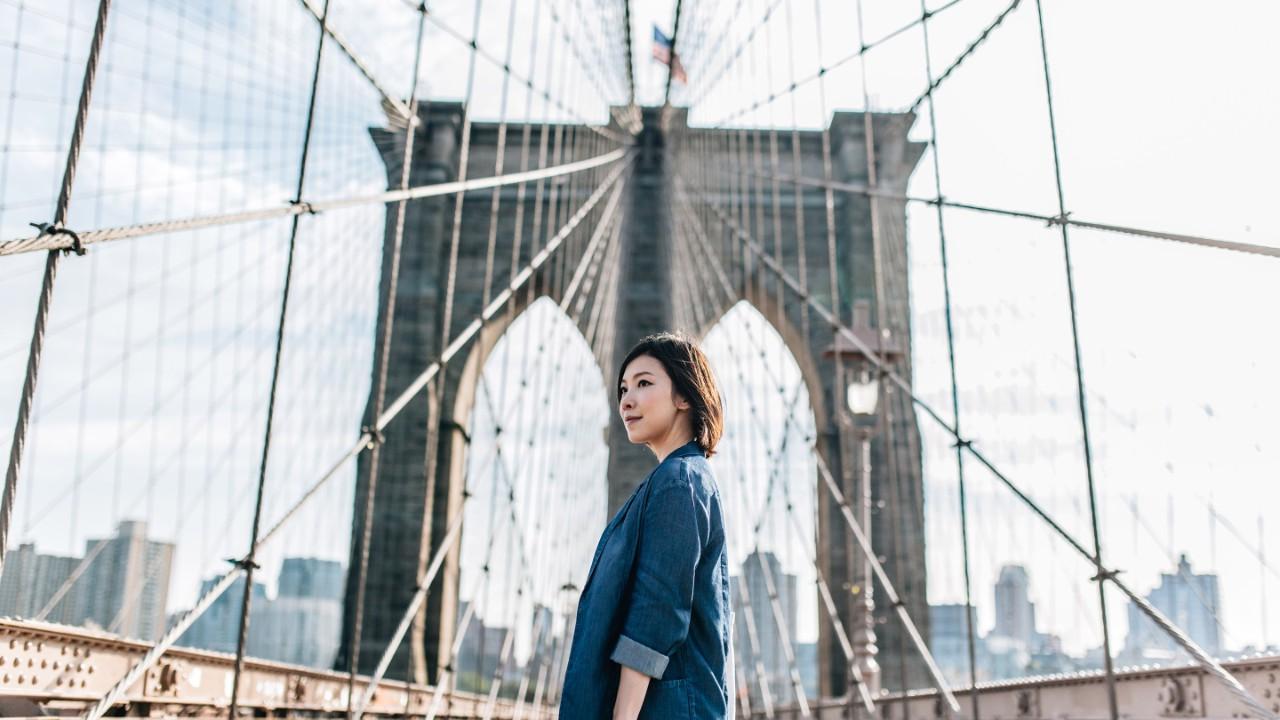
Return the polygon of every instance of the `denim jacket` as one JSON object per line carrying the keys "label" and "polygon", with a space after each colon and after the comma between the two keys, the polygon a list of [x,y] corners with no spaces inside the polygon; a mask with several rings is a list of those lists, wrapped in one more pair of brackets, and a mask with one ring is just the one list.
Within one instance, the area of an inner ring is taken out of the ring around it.
{"label": "denim jacket", "polygon": [[668,455],[649,475],[608,524],[600,539],[578,605],[575,628],[560,704],[562,720],[606,720],[611,717],[622,664],[651,677],[640,716],[641,720],[720,719],[730,717],[731,699],[729,685],[731,628],[729,576],[720,495],[707,461],[697,444],[691,442]]}

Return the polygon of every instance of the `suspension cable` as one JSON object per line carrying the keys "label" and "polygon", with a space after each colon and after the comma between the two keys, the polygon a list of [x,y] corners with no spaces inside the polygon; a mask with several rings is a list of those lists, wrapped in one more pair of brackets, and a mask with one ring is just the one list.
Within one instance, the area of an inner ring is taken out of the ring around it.
{"label": "suspension cable", "polygon": [[[1074,365],[1084,465],[1094,548],[1093,559],[1097,573],[1094,579],[1097,583],[1103,643],[1103,656],[1109,708],[1111,720],[1118,720],[1119,714],[1114,663],[1111,652],[1111,641],[1104,579],[1109,575],[1103,564],[1102,543],[1092,455],[1092,441],[1089,427],[1079,330],[1074,273],[1067,225],[1060,225],[1074,356]],[[1059,149],[1042,8],[1040,0],[1036,0],[1038,26],[1048,117],[1059,216],[1064,217],[1068,215],[1065,204]],[[1161,619],[1152,617],[1159,624]],[[1176,629],[1171,634],[1177,637]]]}
{"label": "suspension cable", "polygon": [[[61,252],[51,248],[46,259],[28,357],[2,494],[0,498],[0,569],[2,569],[7,547],[22,458],[34,399],[53,290]],[[110,0],[100,0],[64,170],[52,224],[37,226],[41,236],[66,236],[70,241],[68,249],[81,256],[85,251],[76,233],[64,227],[68,215],[70,199],[83,141],[94,83],[105,32]]]}
{"label": "suspension cable", "polygon": [[[387,191],[375,194],[314,201],[304,200],[281,207],[142,224],[88,231],[79,234],[79,247],[104,242],[151,235],[194,230],[221,225],[247,223],[373,204],[386,204],[408,200],[427,198],[556,178],[618,162],[626,156],[628,150],[624,147],[592,158],[539,169],[506,174],[501,176],[440,183],[431,183],[403,190]],[[0,256],[43,250],[73,250],[77,241],[58,234],[42,233],[34,236],[0,242]]]}
{"label": "suspension cable", "polygon": [[[244,572],[244,587],[240,612],[228,718],[237,718],[238,701],[251,615],[253,578],[257,567],[256,556],[278,391],[288,307],[291,294],[300,216],[294,215],[291,223],[285,271],[275,338],[272,369],[268,394],[265,423],[250,536],[246,555],[236,563]],[[331,0],[324,0],[323,12],[319,20],[319,34],[313,69],[295,193],[295,202],[301,201],[303,193],[314,125],[316,103],[326,35],[325,31]]]}
{"label": "suspension cable", "polygon": [[[881,198],[957,209],[1000,216],[1041,222],[1050,227],[1059,226],[1073,227],[1182,243],[1250,254],[1280,258],[1280,246],[1224,240],[1207,237],[1076,219],[1070,216],[1054,215],[949,200],[944,197],[923,197],[870,187],[865,184],[786,175],[780,175],[779,180],[810,187],[819,187],[841,192],[866,196],[873,195]],[[770,175],[764,174],[762,179],[771,179]],[[0,255],[4,247],[0,246]]]}
{"label": "suspension cable", "polygon": [[[959,514],[965,616],[966,642],[969,676],[969,696],[974,720],[981,720],[979,693],[977,691],[976,629],[973,614],[971,568],[964,452],[958,443],[954,447],[957,472]],[[962,432],[957,373],[949,264],[943,206],[935,205],[939,238],[944,304],[944,314],[948,354],[948,364],[953,418],[957,432]],[[922,46],[928,87],[924,96],[928,100],[929,130],[928,144],[932,151],[935,197],[943,198],[935,100],[933,92],[937,85],[933,76],[927,5],[925,0],[921,0],[921,9],[926,19],[922,24]],[[1015,0],[1014,6],[1022,0]]]}

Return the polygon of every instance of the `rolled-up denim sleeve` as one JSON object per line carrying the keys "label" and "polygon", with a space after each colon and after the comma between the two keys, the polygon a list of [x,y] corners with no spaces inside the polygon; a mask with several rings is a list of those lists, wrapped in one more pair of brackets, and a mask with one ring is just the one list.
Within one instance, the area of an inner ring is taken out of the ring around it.
{"label": "rolled-up denim sleeve", "polygon": [[670,656],[687,638],[691,618],[696,568],[702,551],[704,530],[708,523],[692,488],[688,482],[675,482],[656,489],[646,504],[634,568],[634,581],[622,633],[615,645],[610,659],[655,679],[661,679],[668,665]]}

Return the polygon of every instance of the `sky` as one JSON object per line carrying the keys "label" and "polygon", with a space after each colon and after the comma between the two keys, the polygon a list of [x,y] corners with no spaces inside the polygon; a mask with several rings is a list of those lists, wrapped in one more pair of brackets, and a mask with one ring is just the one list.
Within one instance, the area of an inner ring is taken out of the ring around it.
{"label": "sky", "polygon": [[[105,245],[63,262],[17,513],[17,536],[56,553],[77,553],[124,517],[144,517],[180,547],[171,606],[189,604],[200,580],[244,549],[289,223],[268,222]],[[1223,626],[1230,647],[1280,642],[1280,612],[1263,613],[1263,592],[1280,597],[1280,575],[1260,568],[1259,549],[1280,566],[1280,527],[1264,511],[1280,505],[1279,334],[1274,332],[1280,260],[1075,228],[1070,236],[1094,464],[1108,558],[1141,593],[1151,589],[1180,553],[1223,578]],[[1272,212],[1280,154],[1280,95],[1273,84],[1275,5],[1242,1],[1216,6],[1050,1],[1043,5],[1065,200],[1071,217],[1280,247],[1280,218]],[[114,11],[69,224],[90,228],[284,204],[294,192],[316,28],[296,3],[119,2]],[[963,425],[976,443],[1079,538],[1090,535],[1060,234],[1034,222],[949,210],[944,214],[952,280]],[[268,518],[277,517],[350,441],[367,396],[382,219],[378,209],[358,208],[303,219],[297,309],[291,317]],[[688,87],[675,86],[672,102],[691,105],[692,124],[767,127],[821,127],[827,111],[864,109],[863,68],[857,58],[790,93],[790,83],[853,53],[861,32],[852,2],[808,2],[782,3],[765,24],[763,0],[686,2]],[[1055,215],[1057,204],[1035,4],[1025,0],[935,93],[941,185],[952,200]],[[27,223],[50,218],[93,14],[91,1],[0,3],[0,143],[0,240],[26,235]],[[624,100],[617,6],[590,0],[485,1],[478,44],[503,59],[510,17],[515,20],[510,66],[559,101],[556,108],[481,58],[471,85],[476,117],[605,119],[605,106]],[[1004,563],[1029,563],[1043,631],[1061,633],[1074,653],[1099,644],[1097,612],[1088,572],[995,482],[968,465],[979,625],[991,626],[991,586]],[[332,2],[332,23],[394,93],[455,100],[468,92],[468,52],[442,28],[469,35],[477,2],[433,2],[420,79],[409,78],[417,17],[403,2]],[[366,129],[385,122],[376,95],[349,63],[333,53],[323,64],[306,194],[330,198],[382,189],[386,178]],[[950,407],[937,217],[929,206],[908,206],[914,385],[926,403]],[[931,602],[960,599],[955,467],[946,436],[922,419]],[[0,257],[0,425],[13,425],[42,257]],[[865,93],[875,111],[902,111],[926,87],[922,35],[913,28],[867,53]],[[348,467],[272,550],[267,571],[289,553],[346,558],[352,473]],[[934,74],[948,65],[1007,4],[992,0],[961,0],[940,10],[929,25]],[[651,26],[671,30],[674,2],[637,0],[632,11],[637,99],[661,102],[666,69],[650,59]],[[884,37],[919,15],[910,3],[865,0],[861,33],[867,42]],[[727,336],[779,343],[744,311],[735,331],[708,335],[707,346],[730,358]],[[924,155],[910,184],[913,195],[934,195],[933,155]],[[922,143],[932,135],[924,112],[910,135]],[[576,38],[572,52],[551,37],[566,31]],[[775,421],[766,444],[781,445],[783,428]],[[778,100],[739,114],[774,92]],[[1112,592],[1112,618],[1124,615]]]}

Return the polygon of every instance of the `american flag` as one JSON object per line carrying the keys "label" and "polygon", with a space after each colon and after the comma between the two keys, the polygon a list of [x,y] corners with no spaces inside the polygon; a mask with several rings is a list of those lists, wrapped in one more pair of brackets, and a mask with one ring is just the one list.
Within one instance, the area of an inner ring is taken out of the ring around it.
{"label": "american flag", "polygon": [[687,84],[688,79],[678,55],[673,51],[672,42],[655,24],[653,28],[653,58],[670,67],[672,80],[680,83]]}

